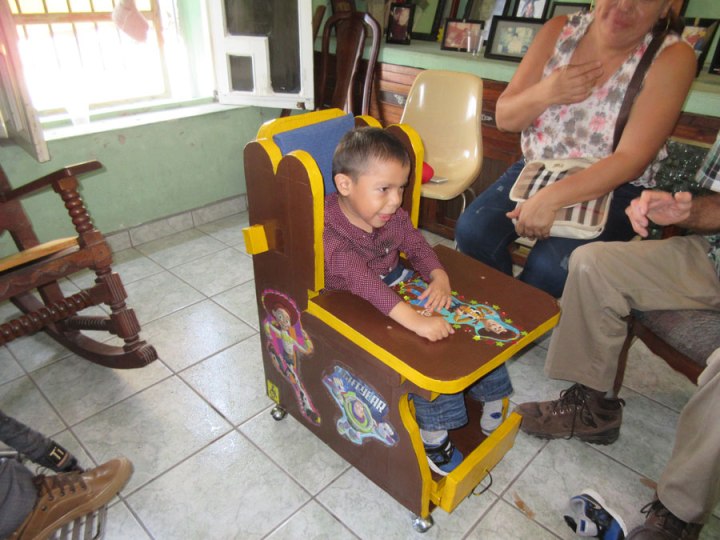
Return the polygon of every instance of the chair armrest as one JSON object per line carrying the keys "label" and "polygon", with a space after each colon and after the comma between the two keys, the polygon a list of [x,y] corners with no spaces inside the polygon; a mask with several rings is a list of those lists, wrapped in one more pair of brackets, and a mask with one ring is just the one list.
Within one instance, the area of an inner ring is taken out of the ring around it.
{"label": "chair armrest", "polygon": [[20,198],[53,185],[64,178],[69,178],[73,177],[102,168],[102,164],[97,161],[89,161],[78,164],[65,167],[22,186],[18,188],[3,192],[0,192],[0,202],[7,202],[11,200]]}

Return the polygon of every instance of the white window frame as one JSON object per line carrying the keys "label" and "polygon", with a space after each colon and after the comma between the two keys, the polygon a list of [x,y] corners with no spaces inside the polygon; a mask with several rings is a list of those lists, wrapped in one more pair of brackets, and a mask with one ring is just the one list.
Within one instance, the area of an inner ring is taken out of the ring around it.
{"label": "white window frame", "polygon": [[[312,32],[312,0],[288,0],[288,8],[295,2],[298,7],[300,66],[300,91],[296,93],[275,93],[272,88],[270,76],[270,64],[268,38],[253,36],[233,36],[228,34],[223,0],[209,0],[209,14],[215,69],[218,101],[223,104],[242,105],[312,110],[314,105],[313,45]],[[232,89],[229,56],[244,56],[251,57],[254,83],[252,91],[240,91]]]}

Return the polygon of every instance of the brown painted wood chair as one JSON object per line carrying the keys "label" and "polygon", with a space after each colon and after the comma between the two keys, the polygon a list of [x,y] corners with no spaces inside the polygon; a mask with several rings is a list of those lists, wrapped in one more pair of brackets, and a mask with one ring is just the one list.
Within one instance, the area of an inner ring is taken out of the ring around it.
{"label": "brown painted wood chair", "polygon": [[[363,12],[340,12],[327,19],[323,30],[320,69],[316,74],[316,109],[338,108],[348,113],[368,115],[375,68],[379,52],[381,32],[379,24],[370,14]],[[366,37],[370,37],[370,50],[368,58],[363,64]],[[330,38],[335,33],[335,52],[331,55]],[[360,102],[359,111],[356,105],[356,101]]]}
{"label": "brown painted wood chair", "polygon": [[652,352],[664,360],[675,370],[681,373],[694,383],[707,364],[707,359],[720,345],[720,312],[705,310],[660,310],[643,312],[634,310],[628,318],[628,333],[618,360],[618,369],[613,389],[614,395],[618,395],[623,381],[630,347],[636,338],[641,340]]}
{"label": "brown painted wood chair", "polygon": [[[41,330],[75,353],[97,364],[115,368],[134,368],[146,365],[158,357],[155,349],[139,338],[140,326],[134,312],[125,303],[127,295],[119,275],[113,272],[111,251],[102,233],[94,227],[78,190],[79,185],[78,176],[102,169],[102,165],[95,160],[61,169],[13,190],[2,168],[0,168],[0,232],[9,232],[18,250],[0,260],[0,301],[10,300],[23,314],[0,325],[0,345]],[[22,204],[22,199],[50,187],[59,195],[59,202],[64,204],[77,236],[56,239],[41,243]],[[97,276],[93,285],[76,293],[66,295],[59,284],[60,280],[87,269],[93,270]],[[110,315],[81,315],[81,311],[93,306],[104,306]],[[105,343],[113,334],[124,341],[123,346]],[[98,339],[90,338],[86,332],[103,332]]]}

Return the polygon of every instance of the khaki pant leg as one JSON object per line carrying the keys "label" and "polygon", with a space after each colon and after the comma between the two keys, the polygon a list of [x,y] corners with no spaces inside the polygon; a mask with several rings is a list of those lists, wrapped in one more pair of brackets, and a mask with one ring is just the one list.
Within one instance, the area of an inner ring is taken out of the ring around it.
{"label": "khaki pant leg", "polygon": [[618,356],[627,333],[625,318],[632,309],[645,310],[668,309],[720,309],[720,282],[707,256],[708,243],[701,236],[687,236],[655,241],[650,240],[626,242],[592,243],[576,249],[571,256],[568,278],[561,301],[562,313],[559,324],[553,333],[545,366],[547,376],[580,383],[597,390],[609,391],[612,387],[617,369]]}
{"label": "khaki pant leg", "polygon": [[673,453],[658,483],[658,496],[665,506],[674,514],[686,522],[705,523],[720,498],[720,424],[717,420],[717,413],[720,409],[720,348],[711,355],[706,368],[699,378],[699,388],[683,409],[678,422]]}

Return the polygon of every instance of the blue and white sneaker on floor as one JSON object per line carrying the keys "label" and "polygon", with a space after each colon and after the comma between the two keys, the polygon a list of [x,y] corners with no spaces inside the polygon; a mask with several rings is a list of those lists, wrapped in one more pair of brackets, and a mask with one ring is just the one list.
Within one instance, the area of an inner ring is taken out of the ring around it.
{"label": "blue and white sneaker on floor", "polygon": [[603,540],[624,540],[627,534],[627,529],[621,517],[613,510],[607,507],[606,503],[600,495],[591,489],[586,489],[579,495],[570,498],[568,509],[564,515],[565,521],[578,536],[599,538]]}
{"label": "blue and white sneaker on floor", "polygon": [[463,461],[463,455],[454,445],[447,436],[438,446],[432,446],[426,445],[424,446],[430,468],[439,475],[445,476],[457,467]]}

